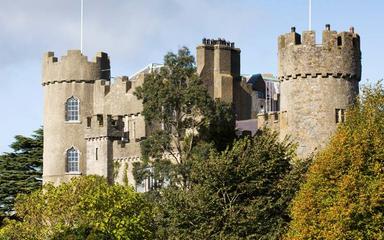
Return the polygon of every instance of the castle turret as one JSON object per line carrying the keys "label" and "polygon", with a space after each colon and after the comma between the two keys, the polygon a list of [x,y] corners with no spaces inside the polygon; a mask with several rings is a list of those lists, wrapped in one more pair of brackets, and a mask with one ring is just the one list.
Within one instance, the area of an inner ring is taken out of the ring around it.
{"label": "castle turret", "polygon": [[84,139],[85,135],[84,130],[87,125],[87,116],[92,116],[94,85],[95,81],[102,79],[109,80],[110,76],[110,68],[108,56],[104,53],[98,53],[94,62],[88,61],[86,56],[82,55],[79,50],[69,50],[66,56],[62,57],[59,62],[52,52],[48,52],[44,57],[43,62],[43,79],[42,83],[44,90],[44,143],[43,166],[43,182],[49,182],[58,183],[69,179],[74,176],[85,173],[86,169],[86,144]]}
{"label": "castle turret", "polygon": [[331,31],[330,26],[326,24],[326,28],[323,32],[323,38],[321,46],[315,43],[315,31],[306,31],[300,36],[293,27],[290,33],[280,36],[278,40],[279,72],[278,76],[281,82],[281,136],[291,135],[298,144],[298,156],[306,156],[325,145],[339,123],[345,121],[345,111],[352,105],[359,90],[359,82],[361,78],[361,56],[359,35],[355,33],[353,28],[348,32],[341,32]]}

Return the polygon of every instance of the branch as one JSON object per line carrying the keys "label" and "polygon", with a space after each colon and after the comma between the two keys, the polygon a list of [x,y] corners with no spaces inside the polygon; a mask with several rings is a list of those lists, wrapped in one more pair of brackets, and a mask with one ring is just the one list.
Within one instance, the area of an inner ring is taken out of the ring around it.
{"label": "branch", "polygon": [[180,163],[180,162],[176,155],[175,156],[174,152],[164,147],[163,148],[163,152],[168,152],[175,160],[179,165]]}

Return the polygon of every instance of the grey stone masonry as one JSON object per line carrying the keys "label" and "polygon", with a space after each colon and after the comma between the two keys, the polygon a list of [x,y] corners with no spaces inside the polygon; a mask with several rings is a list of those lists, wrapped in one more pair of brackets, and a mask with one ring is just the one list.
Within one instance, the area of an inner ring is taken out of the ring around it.
{"label": "grey stone masonry", "polygon": [[290,33],[282,35],[278,38],[278,53],[279,61],[278,78],[280,79],[281,99],[280,109],[281,115],[280,133],[282,138],[288,135],[299,144],[297,152],[299,156],[305,157],[324,147],[336,129],[338,121],[338,115],[343,114],[340,120],[344,120],[344,113],[353,103],[359,91],[358,83],[361,77],[361,64],[360,37],[352,29],[348,32],[332,32],[328,24],[323,32],[322,44],[318,45],[315,42],[315,31],[305,31],[302,36],[295,32],[293,27]]}

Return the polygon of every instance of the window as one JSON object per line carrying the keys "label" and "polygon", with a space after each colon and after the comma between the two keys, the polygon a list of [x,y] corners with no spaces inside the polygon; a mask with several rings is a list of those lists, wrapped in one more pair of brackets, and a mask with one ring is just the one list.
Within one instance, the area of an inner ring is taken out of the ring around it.
{"label": "window", "polygon": [[68,122],[75,121],[79,121],[79,100],[73,96],[66,101],[66,121],[70,121]]}
{"label": "window", "polygon": [[261,98],[264,99],[265,97],[265,93],[262,91],[255,91],[256,93],[257,98]]}
{"label": "window", "polygon": [[124,131],[123,133],[122,140],[124,142],[129,142],[129,132],[128,131]]}
{"label": "window", "polygon": [[148,167],[143,170],[146,171],[147,176],[143,179],[141,183],[137,183],[136,181],[136,191],[139,192],[147,192],[157,188],[164,188],[169,186],[170,184],[170,180],[168,176],[163,176],[161,179],[161,174],[159,175],[158,173],[157,175],[159,178],[159,180],[155,180],[153,176],[155,175],[154,172],[154,168],[152,167]]}
{"label": "window", "polygon": [[103,115],[99,114],[97,116],[97,120],[99,124],[100,128],[101,127],[103,126]]}
{"label": "window", "polygon": [[136,191],[139,192],[147,192],[154,189],[155,182],[153,178],[153,167],[148,167],[143,170],[147,173],[147,176],[143,179],[141,183],[136,182]]}
{"label": "window", "polygon": [[265,111],[263,105],[261,105],[259,111],[259,113],[265,113]]}
{"label": "window", "polygon": [[335,109],[335,122],[337,123],[341,123],[345,122],[345,109]]}
{"label": "window", "polygon": [[274,121],[279,121],[279,117],[278,113],[274,113]]}
{"label": "window", "polygon": [[338,46],[342,46],[342,40],[341,36],[338,36],[337,39],[337,44]]}
{"label": "window", "polygon": [[97,161],[98,159],[98,148],[96,148],[95,151],[95,157]]}
{"label": "window", "polygon": [[91,127],[92,119],[91,117],[87,117],[87,127],[90,128]]}
{"label": "window", "polygon": [[129,120],[128,123],[128,127],[129,127],[128,131],[130,136],[129,137],[130,140],[135,140],[136,138],[136,124],[135,120]]}
{"label": "window", "polygon": [[134,121],[132,121],[132,139],[136,139],[136,122]]}
{"label": "window", "polygon": [[66,166],[67,168],[67,172],[79,172],[79,152],[73,147],[68,150],[67,151],[67,162]]}

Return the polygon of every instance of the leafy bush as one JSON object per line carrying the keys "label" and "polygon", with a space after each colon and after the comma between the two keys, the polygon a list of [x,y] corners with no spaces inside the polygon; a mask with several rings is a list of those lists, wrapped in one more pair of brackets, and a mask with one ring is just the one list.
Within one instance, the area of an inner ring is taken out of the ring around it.
{"label": "leafy bush", "polygon": [[50,185],[45,185],[42,190],[39,190],[29,195],[20,195],[17,199],[15,207],[18,216],[23,221],[8,220],[6,225],[2,230],[0,237],[7,239],[151,239],[153,230],[151,207],[145,202],[142,196],[129,187],[118,185],[109,185],[103,177],[89,176],[85,177],[73,178],[70,182],[64,183],[57,187]]}

